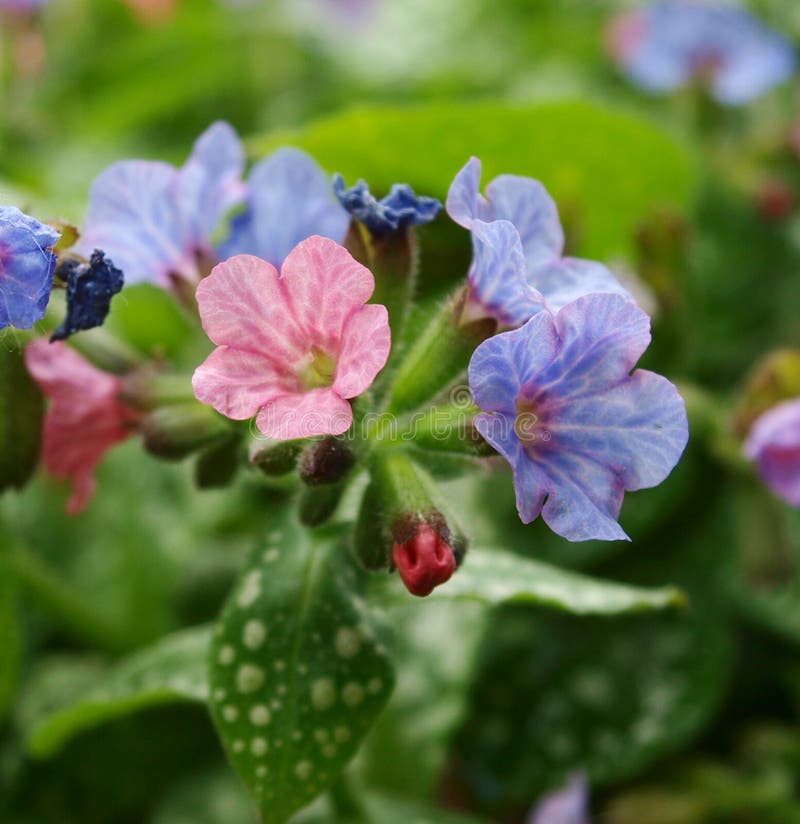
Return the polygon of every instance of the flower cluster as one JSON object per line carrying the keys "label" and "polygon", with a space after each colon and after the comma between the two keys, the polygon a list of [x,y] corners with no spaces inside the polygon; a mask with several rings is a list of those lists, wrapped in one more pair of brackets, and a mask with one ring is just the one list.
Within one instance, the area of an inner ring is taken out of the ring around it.
{"label": "flower cluster", "polygon": [[741,106],[788,79],[796,67],[795,49],[787,39],[763,25],[745,10],[732,5],[691,0],[664,0],[621,14],[612,20],[608,34],[609,51],[630,79],[645,90],[653,92],[671,91],[696,78],[706,81],[712,96],[721,104]]}

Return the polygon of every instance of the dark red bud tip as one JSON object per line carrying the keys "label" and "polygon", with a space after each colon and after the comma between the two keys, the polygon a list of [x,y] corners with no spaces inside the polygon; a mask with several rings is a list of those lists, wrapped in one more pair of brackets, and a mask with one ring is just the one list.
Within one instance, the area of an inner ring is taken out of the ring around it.
{"label": "dark red bud tip", "polygon": [[794,191],[790,185],[780,180],[770,179],[762,183],[757,193],[757,205],[759,212],[764,219],[772,221],[779,221],[788,217],[793,211],[796,205],[796,197]]}
{"label": "dark red bud tip", "polygon": [[406,587],[411,594],[422,597],[429,595],[435,587],[449,580],[456,568],[456,560],[452,549],[430,525],[422,523],[413,538],[402,544],[394,543],[392,552],[393,560]]}

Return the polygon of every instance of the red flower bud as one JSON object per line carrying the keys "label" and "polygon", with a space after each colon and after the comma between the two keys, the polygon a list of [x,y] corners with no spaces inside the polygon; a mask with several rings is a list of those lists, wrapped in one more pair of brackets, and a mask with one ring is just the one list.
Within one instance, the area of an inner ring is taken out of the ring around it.
{"label": "red flower bud", "polygon": [[427,523],[421,523],[413,537],[404,543],[394,543],[392,551],[393,560],[406,587],[411,594],[422,597],[430,594],[435,587],[447,581],[456,569],[456,558],[450,545]]}

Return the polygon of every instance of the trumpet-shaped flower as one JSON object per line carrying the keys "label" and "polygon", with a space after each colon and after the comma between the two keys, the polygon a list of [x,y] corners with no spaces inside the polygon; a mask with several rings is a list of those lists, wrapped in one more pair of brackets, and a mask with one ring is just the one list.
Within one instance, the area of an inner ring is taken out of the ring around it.
{"label": "trumpet-shaped flower", "polygon": [[762,479],[774,493],[794,507],[800,507],[800,399],[794,399],[780,404],[765,412],[754,422],[745,444],[745,449],[747,456],[756,462]]}
{"label": "trumpet-shaped flower", "polygon": [[[545,305],[552,311],[556,311],[577,298],[592,293],[613,293],[631,297],[606,267],[593,261],[563,256],[565,240],[556,205],[541,183],[531,178],[509,175],[497,176],[486,188],[486,197],[480,194],[481,161],[473,156],[457,174],[448,193],[446,208],[452,219],[472,232],[473,260],[469,273],[472,300],[484,312],[508,327],[520,326]],[[511,223],[500,227],[492,225],[496,221]]]}
{"label": "trumpet-shaped flower", "polygon": [[233,218],[229,236],[219,250],[222,259],[238,254],[250,254],[261,258],[279,268],[291,250],[301,241],[313,235],[319,235],[340,242],[344,239],[349,222],[349,216],[337,201],[332,191],[329,178],[309,155],[295,148],[281,148],[255,165],[248,178],[248,192],[245,211]]}
{"label": "trumpet-shaped flower", "polygon": [[62,340],[79,331],[93,328],[102,325],[109,312],[111,298],[122,290],[124,279],[123,273],[99,250],[94,250],[88,264],[71,259],[59,264],[58,274],[67,284],[67,312],[64,320],[51,336],[51,340]]}
{"label": "trumpet-shaped flower", "polygon": [[52,343],[40,338],[29,345],[25,353],[27,368],[51,404],[44,421],[43,440],[43,459],[47,471],[59,480],[71,480],[72,492],[67,504],[67,512],[72,515],[80,513],[86,507],[96,488],[95,469],[109,448],[130,436],[135,430],[138,418],[137,413],[117,400],[121,389],[120,379],[97,369],[64,343]]}
{"label": "trumpet-shaped flower", "polygon": [[634,303],[617,295],[588,295],[570,303],[554,316],[548,311],[540,312],[519,329],[499,334],[482,343],[474,353],[469,368],[469,383],[475,402],[483,411],[474,422],[481,435],[512,465],[519,514],[525,524],[541,514],[551,529],[571,541],[627,538],[617,521],[624,492],[661,484],[677,462],[688,440],[688,427],[684,403],[673,384],[661,376],[645,370],[630,372],[650,342],[649,319]]}
{"label": "trumpet-shaped flower", "polygon": [[346,250],[328,238],[313,236],[300,243],[286,258],[279,273],[270,263],[250,255],[238,255],[218,265],[197,289],[197,299],[204,330],[218,347],[195,372],[192,383],[197,398],[233,420],[246,420],[256,415],[257,428],[268,437],[283,440],[346,432],[352,422],[352,410],[347,400],[365,392],[385,364],[391,347],[387,311],[383,305],[365,305],[375,288],[372,273],[354,260]]}
{"label": "trumpet-shaped flower", "polygon": [[796,54],[789,40],[769,29],[744,9],[727,4],[676,0],[668,0],[623,13],[612,20],[608,34],[609,51],[632,81],[647,91],[666,92],[684,85],[696,76],[707,81],[711,95],[719,102],[728,105],[742,105],[788,79],[796,68]]}
{"label": "trumpet-shaped flower", "polygon": [[390,193],[379,201],[372,195],[366,182],[360,179],[355,186],[348,189],[341,174],[335,174],[333,182],[334,190],[342,205],[354,218],[366,226],[373,235],[380,236],[411,226],[426,224],[434,220],[442,208],[442,204],[435,198],[424,196],[417,196],[408,184],[394,184],[391,188]]}
{"label": "trumpet-shaped flower", "polygon": [[245,189],[240,179],[244,165],[244,152],[236,133],[227,123],[216,122],[199,137],[186,164],[179,169],[167,163],[155,161],[129,160],[114,163],[97,177],[90,188],[90,200],[82,235],[75,248],[78,253],[88,258],[94,249],[103,249],[124,272],[127,284],[148,281],[167,287],[175,285],[176,279],[196,283],[218,258],[212,242],[213,233],[227,212],[244,197]]}
{"label": "trumpet-shaped flower", "polygon": [[44,316],[50,297],[56,258],[51,250],[61,236],[57,231],[10,206],[0,206],[0,329],[10,325],[27,329]]}

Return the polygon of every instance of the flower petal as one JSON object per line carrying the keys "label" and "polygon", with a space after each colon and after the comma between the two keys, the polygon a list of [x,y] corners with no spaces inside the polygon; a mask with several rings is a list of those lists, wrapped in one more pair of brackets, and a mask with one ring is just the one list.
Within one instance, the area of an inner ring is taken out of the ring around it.
{"label": "flower petal", "polygon": [[200,282],[195,293],[204,330],[214,343],[261,354],[263,358],[272,362],[276,370],[289,369],[299,356],[306,351],[303,332],[299,329],[285,290],[276,270],[271,264],[252,255],[238,255],[217,265],[209,276]]}
{"label": "flower petal", "polygon": [[456,175],[449,189],[446,201],[446,211],[454,221],[465,228],[470,229],[475,218],[479,217],[478,210],[478,204],[481,197],[479,192],[481,173],[481,161],[476,157],[472,157]]}
{"label": "flower petal", "polygon": [[372,273],[352,257],[346,249],[328,238],[314,236],[299,243],[287,257],[281,269],[281,274],[288,311],[303,331],[303,339],[330,352],[338,349],[345,325],[352,314],[360,309],[374,292],[374,279]]}
{"label": "flower petal", "polygon": [[289,373],[280,371],[260,353],[233,348],[221,345],[195,370],[192,380],[193,391],[198,400],[211,406],[223,415],[234,420],[245,420],[253,417],[260,408],[277,397],[296,389],[297,383]]}
{"label": "flower petal", "polygon": [[516,415],[516,404],[521,388],[544,369],[556,355],[559,343],[553,318],[546,310],[536,315],[521,328],[493,336],[481,344],[474,353],[471,359],[468,372],[469,384],[475,403],[485,412],[500,412],[512,417],[512,422]]}
{"label": "flower petal", "polygon": [[526,265],[518,232],[509,221],[499,220],[488,223],[474,219],[472,226],[474,255],[469,277],[473,298],[504,326],[517,327],[523,324],[545,307],[544,299],[538,291],[530,286],[526,277]]}
{"label": "flower petal", "polygon": [[247,211],[233,221],[231,235],[220,248],[222,258],[237,254],[254,254],[280,267],[293,248],[301,241],[313,235],[321,235],[340,242],[344,239],[350,218],[334,196],[329,178],[309,155],[294,148],[281,148],[254,166],[249,177],[249,202]]}
{"label": "flower petal", "polygon": [[588,260],[567,257],[559,260],[554,260],[533,270],[529,268],[528,275],[531,286],[542,293],[550,310],[556,313],[566,305],[586,295],[603,293],[620,295],[633,301],[633,298],[604,264]]}
{"label": "flower petal", "polygon": [[278,398],[267,405],[259,412],[257,419],[257,427],[267,437],[277,440],[288,440],[312,437],[328,434],[337,435],[346,432],[352,424],[353,419],[351,406],[330,388],[321,388],[302,393],[288,394]]}
{"label": "flower petal", "polygon": [[564,245],[564,235],[556,205],[541,182],[532,178],[506,174],[497,177],[487,186],[486,193],[489,203],[485,220],[507,220],[514,224],[519,234],[528,267],[532,269],[562,255]]}
{"label": "flower petal", "polygon": [[378,304],[367,304],[355,312],[346,322],[343,332],[343,345],[337,362],[335,379],[332,389],[343,398],[350,398],[358,396],[370,386],[381,369],[385,366],[391,348],[391,334],[386,307]]}

